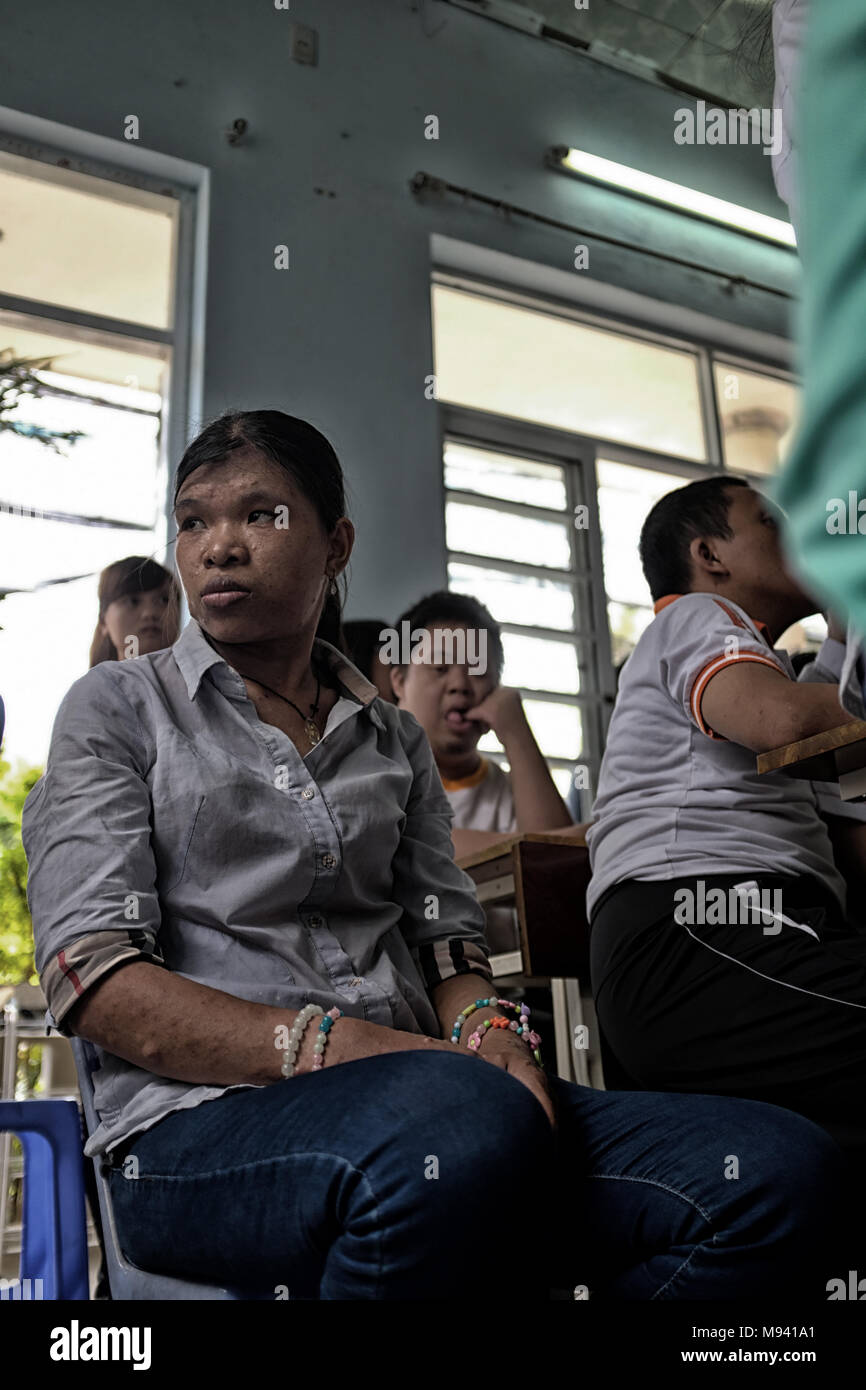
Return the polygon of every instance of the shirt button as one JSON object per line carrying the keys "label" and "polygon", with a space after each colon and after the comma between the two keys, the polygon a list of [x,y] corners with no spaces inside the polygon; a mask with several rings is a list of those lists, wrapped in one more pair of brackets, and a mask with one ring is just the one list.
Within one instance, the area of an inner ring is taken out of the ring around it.
{"label": "shirt button", "polygon": [[322,865],[326,868],[332,868],[336,865],[337,861],[336,857],[330,853],[326,853],[322,855],[321,860]]}
{"label": "shirt button", "polygon": [[314,787],[309,786],[304,788],[301,794],[303,799],[308,800],[312,799],[315,794]]}

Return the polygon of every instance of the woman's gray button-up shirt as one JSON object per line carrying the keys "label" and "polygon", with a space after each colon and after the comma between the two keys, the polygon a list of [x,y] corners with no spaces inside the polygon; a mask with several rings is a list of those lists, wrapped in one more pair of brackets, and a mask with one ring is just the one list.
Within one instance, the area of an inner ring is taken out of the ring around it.
{"label": "woman's gray button-up shirt", "polygon": [[[490,978],[482,915],[471,881],[453,862],[450,809],[425,734],[412,716],[378,699],[374,688],[333,646],[316,644],[339,686],[322,740],[304,758],[284,732],[261,721],[240,677],[212,648],[193,619],[171,648],[141,658],[98,665],[73,685],[58,710],[45,773],[26,799],[22,824],[38,969],[54,1026],[69,1036],[63,1018],[88,989],[121,962],[141,958],[243,999],[294,1010],[311,1001],[387,1027],[441,1036],[429,991],[449,976],[471,970]],[[238,1088],[196,1085],[159,1077],[100,1049],[94,1081],[100,1123],[84,1152],[101,1153],[169,1114]]]}

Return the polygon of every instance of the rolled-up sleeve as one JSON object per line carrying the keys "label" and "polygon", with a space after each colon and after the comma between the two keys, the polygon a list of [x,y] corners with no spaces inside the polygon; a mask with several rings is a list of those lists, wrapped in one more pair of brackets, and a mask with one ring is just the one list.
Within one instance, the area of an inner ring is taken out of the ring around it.
{"label": "rolled-up sleeve", "polygon": [[151,802],[145,774],[151,760],[144,732],[122,689],[120,668],[96,666],[72,686],[60,706],[53,730],[46,771],[24,802],[21,834],[28,862],[27,896],[34,928],[36,966],[54,1023],[60,1033],[72,1036],[64,1020],[72,1007],[95,983],[121,963],[137,958],[164,965],[158,942],[160,915],[150,831]]}
{"label": "rolled-up sleeve", "polygon": [[410,714],[402,712],[404,746],[415,773],[400,845],[393,861],[394,894],[403,908],[401,929],[429,992],[446,979],[457,974],[475,972],[492,981],[488,950],[484,935],[484,917],[471,879],[455,862],[451,834],[452,813],[424,730]]}
{"label": "rolled-up sleeve", "polygon": [[772,648],[751,630],[741,616],[727,603],[711,594],[687,594],[664,609],[657,619],[665,643],[659,669],[662,685],[693,724],[708,738],[721,740],[722,736],[713,731],[703,718],[701,703],[708,684],[722,670],[734,664],[755,663],[770,667],[784,676],[788,675]]}

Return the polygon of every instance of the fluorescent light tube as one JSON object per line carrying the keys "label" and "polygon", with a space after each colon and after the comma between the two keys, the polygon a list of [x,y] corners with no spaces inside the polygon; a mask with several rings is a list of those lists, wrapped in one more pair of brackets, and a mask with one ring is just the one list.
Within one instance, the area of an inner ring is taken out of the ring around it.
{"label": "fluorescent light tube", "polygon": [[789,223],[630,167],[573,148],[557,147],[551,154],[552,162],[564,170],[637,196],[735,229],[748,234],[795,248],[797,244],[793,226]]}

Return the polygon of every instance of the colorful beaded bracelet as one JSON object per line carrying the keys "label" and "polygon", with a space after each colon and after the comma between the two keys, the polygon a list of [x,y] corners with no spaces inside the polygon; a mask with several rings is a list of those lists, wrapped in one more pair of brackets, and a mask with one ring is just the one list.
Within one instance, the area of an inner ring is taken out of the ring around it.
{"label": "colorful beaded bracelet", "polygon": [[[502,1014],[483,1021],[471,1035],[468,1041],[467,1046],[474,1051],[478,1050],[482,1039],[488,1029],[509,1029],[509,1022]],[[515,1031],[517,1026],[515,1023],[514,1027]]]}
{"label": "colorful beaded bracelet", "polygon": [[521,1028],[528,1025],[530,1010],[529,1006],[522,1004],[517,1004],[509,1000],[492,997],[488,999],[478,999],[463,1010],[453,1024],[451,1042],[459,1045],[462,1026],[466,1019],[479,1008],[489,1006],[496,1006],[513,1009],[519,1016]]}
{"label": "colorful beaded bracelet", "polygon": [[284,1079],[290,1079],[293,1075],[302,1036],[307,1025],[312,1017],[323,1015],[323,1010],[318,1004],[308,1003],[299,1012],[293,1024],[283,1056],[281,1071]]}
{"label": "colorful beaded bracelet", "polygon": [[314,1058],[312,1068],[313,1072],[320,1069],[324,1066],[324,1051],[333,1023],[339,1018],[344,1016],[342,1009],[334,1007],[325,1014],[319,1025],[318,1034],[314,1046]]}
{"label": "colorful beaded bracelet", "polygon": [[485,1020],[475,1031],[468,1040],[468,1047],[474,1051],[479,1049],[484,1035],[489,1028],[504,1029],[516,1032],[525,1041],[538,1065],[541,1066],[540,1045],[541,1039],[538,1034],[520,1025],[514,1020],[510,1021],[500,1014],[492,1019]]}

